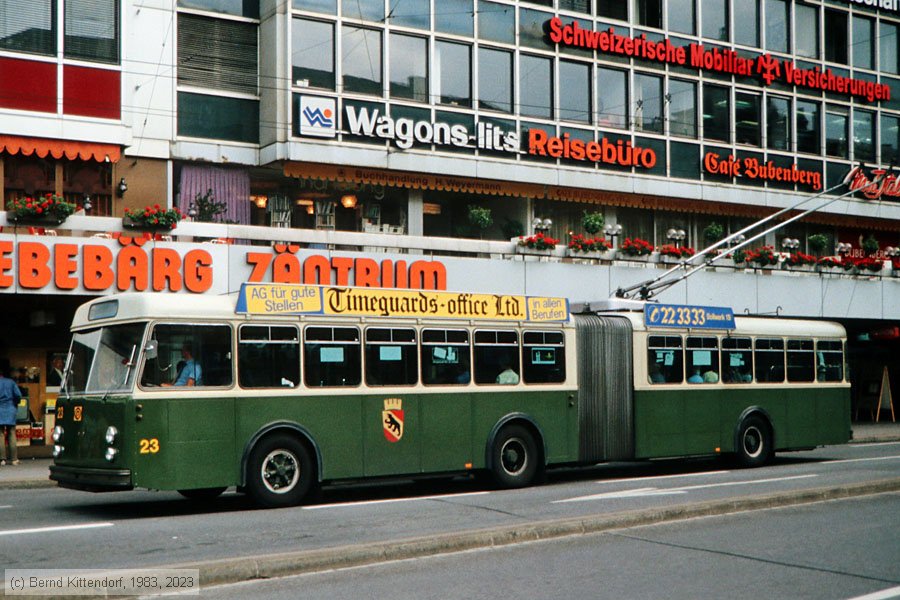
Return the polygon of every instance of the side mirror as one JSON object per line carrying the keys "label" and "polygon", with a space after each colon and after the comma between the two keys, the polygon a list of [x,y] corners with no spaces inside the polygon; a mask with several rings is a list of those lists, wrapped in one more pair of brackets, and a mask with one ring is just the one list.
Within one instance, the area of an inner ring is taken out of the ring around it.
{"label": "side mirror", "polygon": [[144,348],[145,357],[149,360],[157,359],[158,355],[158,344],[157,340],[150,339],[147,343]]}

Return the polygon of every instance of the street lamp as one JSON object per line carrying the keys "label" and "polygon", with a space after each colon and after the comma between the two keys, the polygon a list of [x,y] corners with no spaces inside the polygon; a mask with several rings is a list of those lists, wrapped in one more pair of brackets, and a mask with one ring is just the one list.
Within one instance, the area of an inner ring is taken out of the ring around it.
{"label": "street lamp", "polygon": [[838,243],[836,247],[836,252],[841,256],[842,262],[848,253],[849,254],[852,250],[852,244],[848,243]]}
{"label": "street lamp", "polygon": [[607,224],[604,228],[604,234],[612,240],[612,247],[616,249],[616,244],[615,242],[616,238],[622,234],[622,226],[619,224],[611,225],[613,224]]}
{"label": "street lamp", "polygon": [[92,204],[90,196],[88,194],[84,194],[83,197],[83,204],[82,204],[85,214],[89,213],[92,208]]}
{"label": "street lamp", "polygon": [[782,241],[782,247],[790,253],[796,252],[800,245],[800,241],[795,238],[785,237]]}
{"label": "street lamp", "polygon": [[680,247],[680,243],[686,238],[686,233],[684,229],[669,228],[666,234],[668,239],[673,242],[676,248]]}
{"label": "street lamp", "polygon": [[541,233],[545,235],[548,235],[553,224],[552,220],[548,218],[541,219],[540,217],[535,217],[532,223],[533,229],[536,234]]}
{"label": "street lamp", "polygon": [[189,205],[188,214],[188,215],[193,221],[198,215],[198,211],[194,203],[192,201]]}

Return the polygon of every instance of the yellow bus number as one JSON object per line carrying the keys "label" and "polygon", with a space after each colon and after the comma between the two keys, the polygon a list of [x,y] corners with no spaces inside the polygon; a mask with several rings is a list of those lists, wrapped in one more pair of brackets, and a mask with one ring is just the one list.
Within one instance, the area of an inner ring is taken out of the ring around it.
{"label": "yellow bus number", "polygon": [[153,438],[149,439],[142,439],[139,441],[140,449],[140,454],[153,454],[158,453],[160,449],[159,442],[157,438]]}

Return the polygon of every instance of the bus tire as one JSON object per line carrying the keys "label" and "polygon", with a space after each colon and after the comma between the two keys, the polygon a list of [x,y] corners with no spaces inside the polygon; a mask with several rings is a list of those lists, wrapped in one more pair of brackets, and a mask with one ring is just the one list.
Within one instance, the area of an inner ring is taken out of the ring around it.
{"label": "bus tire", "polygon": [[538,446],[531,431],[521,425],[513,424],[504,427],[499,431],[494,441],[491,452],[491,469],[494,483],[499,487],[507,489],[525,487],[533,483],[540,469]]}
{"label": "bus tire", "polygon": [[768,462],[773,454],[773,441],[770,427],[768,422],[758,415],[750,415],[741,422],[736,441],[736,455],[737,461],[740,466],[749,468],[762,466]]}
{"label": "bus tire", "polygon": [[225,487],[217,487],[213,488],[206,488],[192,489],[178,490],[178,493],[189,500],[202,500],[206,501],[214,499],[221,495],[227,488]]}
{"label": "bus tire", "polygon": [[316,478],[314,463],[307,447],[295,437],[284,433],[278,433],[265,437],[256,444],[248,458],[246,490],[256,504],[266,508],[276,508],[296,505],[302,502],[308,495]]}

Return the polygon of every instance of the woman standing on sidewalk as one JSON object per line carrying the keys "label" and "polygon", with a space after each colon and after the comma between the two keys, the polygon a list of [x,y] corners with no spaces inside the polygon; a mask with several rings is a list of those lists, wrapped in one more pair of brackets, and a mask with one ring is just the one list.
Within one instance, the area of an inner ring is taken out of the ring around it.
{"label": "woman standing on sidewalk", "polygon": [[2,435],[0,439],[0,465],[5,465],[7,461],[7,444],[9,448],[9,458],[13,466],[19,463],[17,456],[16,425],[16,413],[21,394],[17,384],[8,377],[8,369],[4,368],[3,372],[0,372],[0,431]]}

